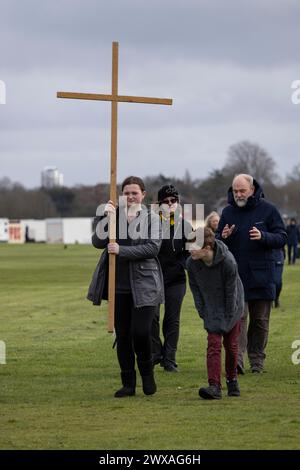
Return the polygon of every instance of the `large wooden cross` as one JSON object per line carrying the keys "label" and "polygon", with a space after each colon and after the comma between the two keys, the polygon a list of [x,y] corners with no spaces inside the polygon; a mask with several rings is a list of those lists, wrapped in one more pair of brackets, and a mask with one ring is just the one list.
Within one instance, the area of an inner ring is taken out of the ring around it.
{"label": "large wooden cross", "polygon": [[[110,180],[110,198],[116,205],[117,193],[117,124],[118,102],[124,102],[167,105],[172,105],[172,99],[151,98],[147,97],[124,96],[118,95],[118,42],[112,42],[112,93],[109,95],[104,94],[65,92],[57,92],[57,98],[80,99],[88,100],[111,101],[111,157]],[[109,254],[109,277],[108,296],[109,304],[108,327],[108,332],[113,332],[114,328],[115,285],[115,255]],[[115,242],[116,236],[116,218],[111,216],[109,226],[109,236],[110,242]]]}

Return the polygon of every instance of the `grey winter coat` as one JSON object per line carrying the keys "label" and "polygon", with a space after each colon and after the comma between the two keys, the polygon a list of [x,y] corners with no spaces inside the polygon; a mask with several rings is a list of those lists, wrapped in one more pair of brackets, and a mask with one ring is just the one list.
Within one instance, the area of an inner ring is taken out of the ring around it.
{"label": "grey winter coat", "polygon": [[189,276],[190,287],[193,294],[196,308],[200,316],[204,321],[204,327],[208,332],[222,334],[228,333],[234,326],[241,317],[244,309],[244,295],[242,283],[239,276],[236,262],[233,256],[223,242],[216,240],[214,251],[214,257],[212,265],[208,266],[201,260],[193,260],[190,256],[187,261],[187,269]]}
{"label": "grey winter coat", "polygon": [[[164,298],[163,275],[157,257],[161,244],[161,226],[158,215],[152,212],[148,212],[146,208],[140,212],[138,222],[140,224],[141,234],[145,228],[147,233],[153,235],[146,238],[139,237],[131,240],[131,246],[120,246],[119,256],[129,260],[129,269],[131,290],[135,307],[154,306],[164,303]],[[107,289],[108,279],[108,254],[107,249],[108,239],[99,239],[96,230],[92,237],[92,242],[95,248],[104,249],[95,271],[89,288],[87,297],[95,305],[100,305],[102,299],[108,299]],[[101,220],[101,216],[95,219],[96,223]],[[118,222],[118,210],[117,212],[117,224]]]}

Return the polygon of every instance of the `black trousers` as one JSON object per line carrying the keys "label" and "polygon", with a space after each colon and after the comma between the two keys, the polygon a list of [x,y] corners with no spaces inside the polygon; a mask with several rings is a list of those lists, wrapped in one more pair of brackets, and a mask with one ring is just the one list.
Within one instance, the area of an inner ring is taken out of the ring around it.
{"label": "black trousers", "polygon": [[136,353],[138,363],[143,364],[151,361],[151,327],[157,306],[148,306],[139,308],[135,308],[133,302],[132,294],[116,294],[115,305],[115,327],[117,342],[117,355],[121,371],[125,371],[134,370],[135,366],[135,355]]}
{"label": "black trousers", "polygon": [[294,264],[296,263],[296,260],[298,252],[298,242],[294,242],[296,243],[288,244],[288,263],[291,264],[291,263]]}
{"label": "black trousers", "polygon": [[158,306],[152,325],[152,357],[153,361],[157,361],[161,360],[166,363],[176,364],[176,353],[179,336],[180,316],[181,307],[186,290],[186,283],[165,286],[165,301],[164,316],[162,328],[164,343],[162,344],[160,337],[160,310]]}

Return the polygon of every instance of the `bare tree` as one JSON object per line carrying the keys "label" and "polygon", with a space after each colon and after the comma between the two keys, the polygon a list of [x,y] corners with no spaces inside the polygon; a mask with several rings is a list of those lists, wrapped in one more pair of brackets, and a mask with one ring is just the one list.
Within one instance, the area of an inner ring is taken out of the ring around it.
{"label": "bare tree", "polygon": [[278,176],[275,171],[276,163],[266,150],[256,143],[254,143],[247,141],[241,141],[231,146],[228,151],[228,157],[224,169],[225,172],[233,177],[235,174],[244,173],[252,175],[260,184],[267,185],[271,185],[278,181]]}
{"label": "bare tree", "polygon": [[205,213],[206,215],[213,210],[220,212],[227,203],[227,193],[229,188],[231,184],[231,176],[226,174],[223,170],[213,170],[206,179],[201,182],[196,190],[193,191],[197,198],[196,202],[205,204]]}
{"label": "bare tree", "polygon": [[298,220],[300,216],[299,194],[300,180],[300,163],[294,166],[290,174],[288,174],[286,179],[286,183],[283,188],[282,192],[284,196],[285,208],[286,213],[291,216],[296,216]]}
{"label": "bare tree", "polygon": [[20,183],[16,182],[12,182],[8,177],[2,177],[0,180],[0,190],[11,190],[15,188],[23,188],[23,187]]}
{"label": "bare tree", "polygon": [[300,163],[298,163],[298,164],[294,166],[291,173],[287,175],[287,182],[295,182],[299,184],[300,184]]}

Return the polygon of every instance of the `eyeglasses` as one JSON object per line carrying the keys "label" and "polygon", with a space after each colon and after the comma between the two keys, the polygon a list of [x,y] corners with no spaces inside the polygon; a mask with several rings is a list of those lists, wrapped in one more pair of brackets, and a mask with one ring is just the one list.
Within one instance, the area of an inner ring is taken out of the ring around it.
{"label": "eyeglasses", "polygon": [[170,204],[172,205],[176,203],[177,202],[179,201],[175,198],[168,198],[170,199],[166,199],[161,202],[161,204],[165,204],[170,205]]}

